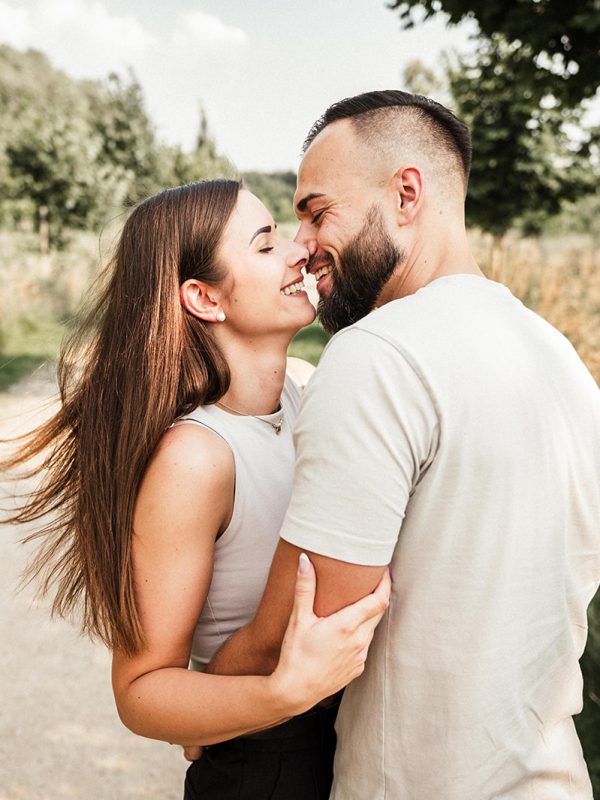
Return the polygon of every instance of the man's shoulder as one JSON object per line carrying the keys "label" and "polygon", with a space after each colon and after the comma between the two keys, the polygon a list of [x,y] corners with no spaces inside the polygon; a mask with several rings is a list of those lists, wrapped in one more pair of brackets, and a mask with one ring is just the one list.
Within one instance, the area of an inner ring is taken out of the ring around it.
{"label": "man's shoulder", "polygon": [[325,352],[333,350],[338,358],[346,354],[350,357],[359,350],[368,351],[375,357],[386,352],[395,351],[399,357],[405,356],[404,345],[414,339],[420,340],[436,315],[428,312],[426,308],[431,303],[416,295],[391,301],[373,311],[355,323],[340,331],[331,338]]}

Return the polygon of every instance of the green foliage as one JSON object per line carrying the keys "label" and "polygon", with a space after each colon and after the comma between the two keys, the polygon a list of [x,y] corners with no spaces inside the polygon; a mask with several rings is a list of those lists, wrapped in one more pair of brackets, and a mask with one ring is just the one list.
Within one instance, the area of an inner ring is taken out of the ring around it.
{"label": "green foliage", "polygon": [[313,324],[299,331],[294,338],[288,351],[288,355],[304,359],[316,366],[320,358],[323,349],[329,339],[328,335],[323,329],[318,322],[314,322]]}
{"label": "green foliage", "polygon": [[162,163],[160,149],[155,137],[154,127],[146,111],[141,87],[131,72],[128,83],[112,72],[105,83],[87,82],[81,86],[89,102],[89,125],[101,143],[98,160],[111,170],[123,175],[126,185],[126,195],[128,203],[135,202],[163,187],[165,177],[161,173]]}
{"label": "green foliage", "polygon": [[30,213],[37,227],[41,213],[48,216],[51,237],[57,245],[62,241],[64,227],[81,228],[95,223],[110,204],[122,202],[127,186],[127,174],[119,165],[108,164],[103,157],[103,138],[90,123],[91,110],[88,97],[79,84],[53,68],[43,54],[32,51],[20,53],[2,45],[0,52],[0,188],[4,200],[3,216],[11,215],[17,219]]}
{"label": "green foliage", "polygon": [[207,180],[226,177],[237,178],[237,172],[233,164],[224,156],[218,152],[215,141],[209,133],[205,113],[201,109],[199,131],[195,147],[191,152],[187,152],[178,147],[174,148],[163,148],[166,168],[170,171],[168,185],[179,185],[201,180]]}
{"label": "green foliage", "polygon": [[12,385],[29,375],[45,362],[54,360],[66,329],[51,317],[39,317],[35,319],[29,316],[20,316],[17,320],[3,336],[3,340],[0,344],[0,392],[4,392]]}
{"label": "green foliage", "polygon": [[[57,248],[65,242],[64,229],[97,228],[118,214],[122,209],[163,188],[206,179],[238,176],[236,168],[219,150],[210,131],[204,110],[200,109],[198,135],[192,151],[160,143],[146,108],[141,88],[132,72],[125,78],[112,73],[105,81],[75,81],[53,67],[43,54],[35,51],[20,52],[0,45],[0,224],[9,226],[27,222],[40,232],[40,248],[45,251],[43,227],[47,218],[51,243]],[[251,172],[244,176],[247,184],[271,209],[276,219],[282,222],[294,219],[292,203],[296,179],[293,172],[265,174]]]}
{"label": "green foliage", "polygon": [[412,93],[434,98],[441,93],[443,94],[447,88],[445,83],[435,72],[421,61],[417,59],[410,62],[405,68],[403,72],[403,86],[405,90]]}
{"label": "green foliage", "polygon": [[550,236],[567,236],[571,234],[586,234],[591,237],[592,249],[596,251],[600,246],[600,192],[582,196],[574,202],[565,204],[560,214],[550,219],[545,222],[543,232]]}
{"label": "green foliage", "polygon": [[594,788],[594,797],[598,800],[600,796],[600,594],[598,594],[590,607],[588,614],[589,624],[589,630],[588,641],[581,665],[584,678],[584,707],[582,713],[575,718],[576,727],[583,745],[585,757]]}
{"label": "green foliage", "polygon": [[20,52],[0,45],[0,224],[9,225],[28,220],[40,233],[40,246],[44,250],[42,227],[47,216],[51,243],[57,246],[63,245],[65,228],[97,228],[129,205],[163,188],[204,179],[235,175],[236,171],[230,161],[220,154],[209,131],[205,114],[201,111],[197,144],[191,152],[160,143],[146,109],[140,85],[131,72],[126,79],[112,73],[105,81],[75,81],[53,67],[43,54],[35,51]]}
{"label": "green foliage", "polygon": [[85,227],[116,195],[124,193],[123,176],[102,162],[99,156],[101,144],[99,137],[91,135],[85,119],[76,113],[70,121],[60,110],[53,109],[42,113],[37,109],[33,109],[23,118],[18,135],[6,147],[14,193],[29,198],[38,210],[47,209],[52,237],[56,241],[61,241],[64,226],[75,228]]}
{"label": "green foliage", "polygon": [[565,123],[578,121],[578,111],[565,112],[547,92],[546,79],[543,70],[531,70],[532,54],[530,48],[509,43],[499,34],[489,39],[481,39],[474,53],[459,59],[449,70],[449,86],[457,114],[471,129],[473,144],[473,160],[467,205],[468,222],[500,237],[517,223],[526,233],[538,232],[547,218],[558,213],[564,201],[571,201],[591,186],[589,170],[583,168],[580,151],[567,136]]}
{"label": "green foliage", "polygon": [[243,173],[243,180],[248,189],[258,196],[271,212],[275,220],[279,222],[287,222],[296,220],[293,208],[293,198],[296,187],[296,175],[293,171],[268,173],[252,172]]}
{"label": "green foliage", "polygon": [[594,95],[600,82],[600,8],[597,0],[485,0],[390,0],[388,7],[397,10],[405,27],[412,27],[421,20],[442,11],[448,15],[450,23],[456,24],[466,18],[475,18],[483,35],[489,38],[500,33],[511,43],[524,46],[531,55],[529,64],[532,80],[536,80],[538,70],[542,71],[548,89],[567,106],[575,106],[583,99]]}

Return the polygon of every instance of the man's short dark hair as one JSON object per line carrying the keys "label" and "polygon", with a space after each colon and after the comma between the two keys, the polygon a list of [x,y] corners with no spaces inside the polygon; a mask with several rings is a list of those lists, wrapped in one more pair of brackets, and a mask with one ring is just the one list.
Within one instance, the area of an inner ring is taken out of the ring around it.
{"label": "man's short dark hair", "polygon": [[386,109],[393,114],[395,110],[410,110],[414,117],[425,124],[433,136],[434,141],[441,147],[445,147],[458,158],[463,170],[466,185],[470,171],[472,152],[469,128],[463,123],[449,110],[439,103],[426,97],[397,90],[385,90],[368,92],[333,103],[313,125],[303,145],[304,153],[323,129],[332,123],[344,119],[350,119],[358,135],[365,141],[369,140],[373,125],[377,125],[378,118],[387,118]]}

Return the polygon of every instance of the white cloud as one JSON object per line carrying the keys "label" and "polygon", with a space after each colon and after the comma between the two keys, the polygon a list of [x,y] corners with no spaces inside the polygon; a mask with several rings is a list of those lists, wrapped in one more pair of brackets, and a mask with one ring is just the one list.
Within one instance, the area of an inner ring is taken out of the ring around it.
{"label": "white cloud", "polygon": [[78,77],[99,77],[105,75],[112,69],[124,67],[128,64],[133,63],[148,50],[157,44],[157,39],[132,16],[111,14],[100,2],[82,2],[78,0],[36,0],[25,7],[5,0],[0,5],[0,38],[7,43],[22,49],[29,47],[39,49],[46,53],[55,65]]}
{"label": "white cloud", "polygon": [[28,46],[28,40],[30,33],[30,25],[27,10],[0,0],[0,35],[2,42],[20,49]]}
{"label": "white cloud", "polygon": [[0,0],[0,41],[21,49],[29,47],[40,49],[48,55],[54,64],[76,77],[104,77],[111,71],[132,67],[142,80],[150,66],[159,64],[168,73],[172,73],[171,65],[176,64],[179,69],[196,69],[204,60],[209,51],[212,58],[230,56],[248,40],[245,32],[239,28],[225,25],[218,17],[199,11],[185,12],[173,15],[171,27],[159,37],[132,15],[111,13],[100,0],[31,0],[26,5],[15,0]]}
{"label": "white cloud", "polygon": [[177,19],[175,32],[173,38],[176,43],[193,41],[202,44],[229,45],[243,44],[248,40],[245,32],[239,28],[226,25],[216,17],[201,11],[182,12]]}
{"label": "white cloud", "polygon": [[0,41],[20,49],[31,47],[45,52],[55,66],[78,78],[105,78],[111,71],[123,72],[131,66],[144,89],[150,112],[158,126],[160,135],[168,140],[191,144],[198,124],[200,100],[206,105],[210,119],[232,80],[246,51],[247,35],[241,28],[227,25],[216,16],[198,10],[174,12],[167,27],[157,34],[131,13],[123,14],[114,13],[100,0],[0,0]]}

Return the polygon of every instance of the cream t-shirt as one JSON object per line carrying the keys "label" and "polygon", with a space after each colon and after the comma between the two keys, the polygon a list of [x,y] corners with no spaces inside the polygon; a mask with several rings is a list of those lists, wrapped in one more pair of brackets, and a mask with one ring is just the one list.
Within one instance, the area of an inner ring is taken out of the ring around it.
{"label": "cream t-shirt", "polygon": [[338,720],[338,743],[332,799],[354,800],[592,800],[592,790],[572,718],[582,707],[582,679],[578,661],[586,643],[586,609],[600,582],[600,391],[569,343],[561,334],[515,299],[506,287],[475,275],[455,275],[436,280],[413,295],[385,305],[332,339],[305,394],[295,433],[297,460],[294,490],[281,535],[289,542],[332,558],[364,565],[391,564],[393,587],[390,608],[376,632],[364,674],[346,690]]}

